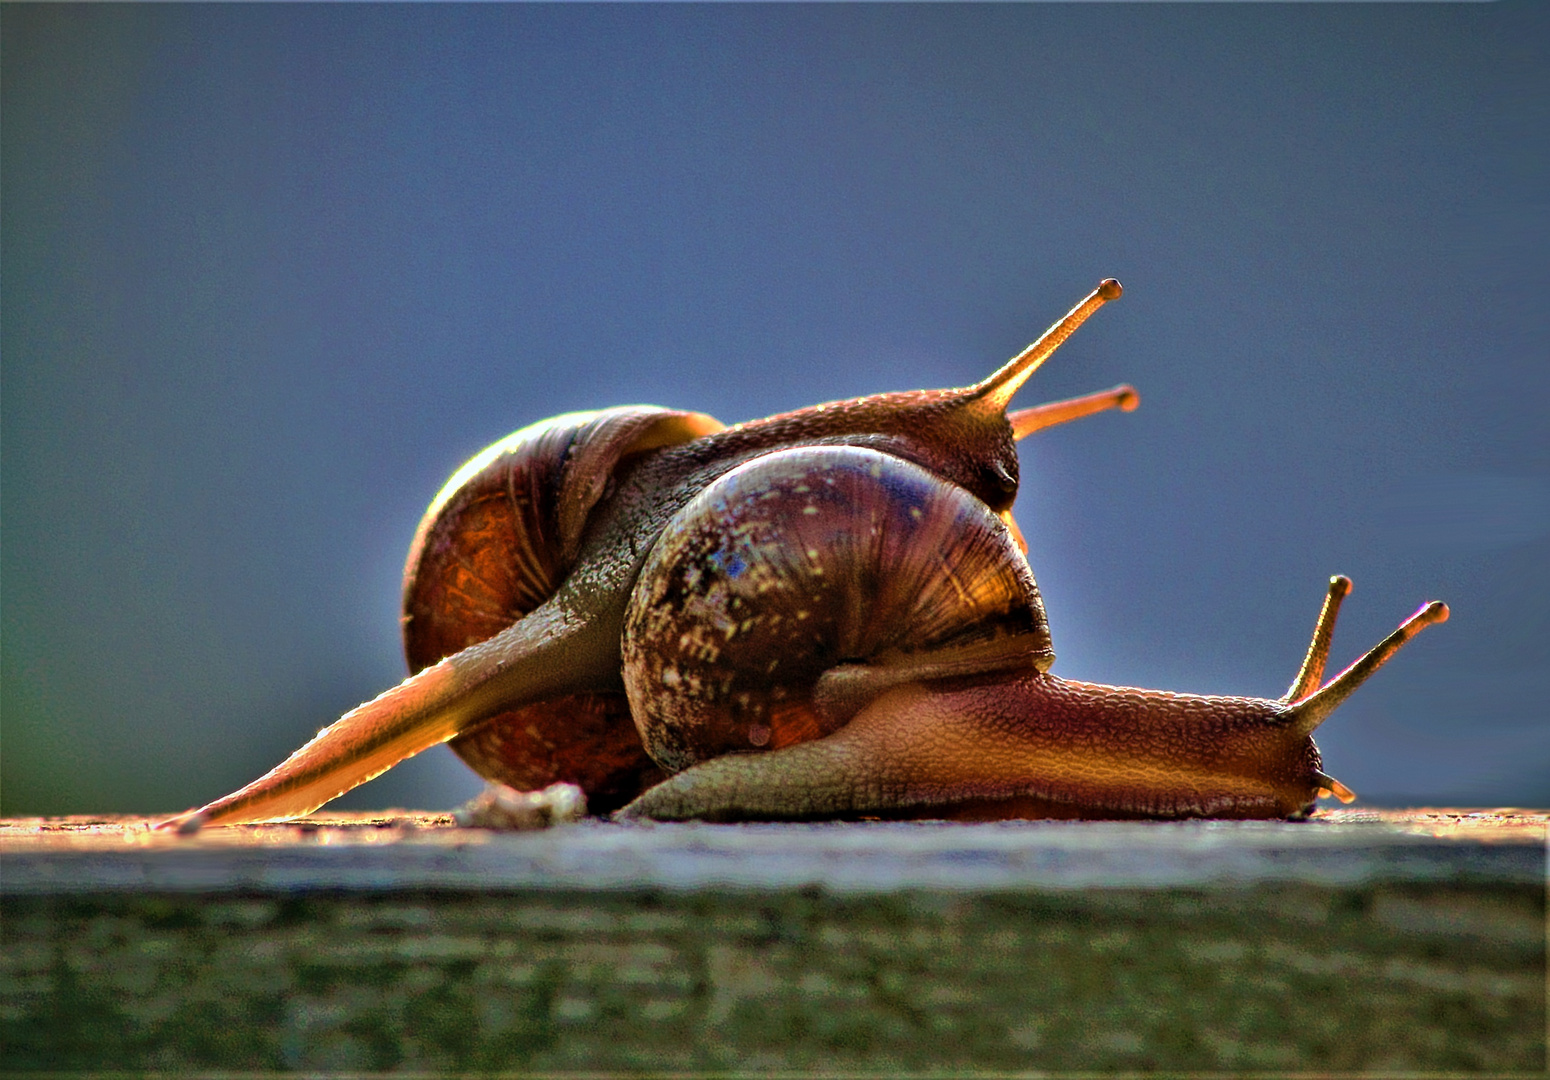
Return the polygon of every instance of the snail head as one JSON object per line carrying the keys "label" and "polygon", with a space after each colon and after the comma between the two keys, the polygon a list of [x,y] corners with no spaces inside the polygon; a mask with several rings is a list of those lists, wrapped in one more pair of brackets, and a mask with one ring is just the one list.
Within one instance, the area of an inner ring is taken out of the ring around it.
{"label": "snail head", "polygon": [[962,388],[885,393],[809,407],[729,429],[725,438],[755,437],[765,445],[838,443],[868,446],[902,457],[972,492],[999,515],[1008,512],[1018,491],[1019,469],[1015,442],[1038,430],[1112,408],[1132,411],[1140,402],[1135,389],[1124,385],[1089,395],[1015,411],[1007,409],[1014,395],[1054,351],[1099,307],[1123,293],[1119,281],[1108,278],[1035,341],[984,380]]}

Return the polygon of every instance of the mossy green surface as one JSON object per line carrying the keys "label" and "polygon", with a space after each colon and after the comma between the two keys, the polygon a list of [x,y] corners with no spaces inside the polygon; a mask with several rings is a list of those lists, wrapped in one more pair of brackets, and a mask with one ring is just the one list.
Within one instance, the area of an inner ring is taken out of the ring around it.
{"label": "mossy green surface", "polygon": [[96,894],[5,898],[0,945],[0,1065],[10,1070],[471,1070],[655,1072],[1001,1072],[1039,1070],[1251,1072],[1474,1072],[1540,1074],[1545,1070],[1545,891],[1535,886],[1489,885],[1327,887],[1291,885],[1201,889],[838,896],[818,891],[318,893],[296,895]]}

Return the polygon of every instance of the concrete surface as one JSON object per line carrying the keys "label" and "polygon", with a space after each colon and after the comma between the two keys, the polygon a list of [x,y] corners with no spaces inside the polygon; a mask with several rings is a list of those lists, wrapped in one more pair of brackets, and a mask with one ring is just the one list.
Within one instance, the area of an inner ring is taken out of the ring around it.
{"label": "concrete surface", "polygon": [[1545,1069],[1545,813],[1429,811],[1332,811],[1305,823],[1024,823],[970,826],[933,823],[736,826],[584,824],[525,834],[456,829],[441,814],[319,814],[303,823],[166,835],[134,819],[20,819],[0,822],[0,1058],[4,1070],[500,1071],[638,1075],[993,1075],[1095,1071],[1543,1076]]}

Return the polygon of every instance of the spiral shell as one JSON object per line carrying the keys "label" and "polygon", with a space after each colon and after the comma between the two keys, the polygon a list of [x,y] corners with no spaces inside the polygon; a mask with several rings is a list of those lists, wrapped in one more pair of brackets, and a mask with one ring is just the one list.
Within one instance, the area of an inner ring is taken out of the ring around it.
{"label": "spiral shell", "polygon": [[[605,496],[615,470],[631,456],[720,430],[721,425],[706,415],[642,406],[561,415],[521,429],[478,454],[452,477],[429,507],[415,536],[405,569],[402,629],[408,666],[415,672],[505,629],[549,598],[575,563],[592,509]],[[595,812],[621,805],[663,776],[641,749],[623,694],[573,694],[496,714],[449,743],[478,775],[527,791],[565,780],[583,787]]]}
{"label": "spiral shell", "polygon": [[1047,668],[1053,657],[1044,611],[1031,570],[1004,522],[978,498],[909,462],[868,448],[823,446],[777,451],[739,466],[699,493],[678,515],[648,556],[626,614],[622,649],[627,693],[642,738],[651,757],[671,773],[727,752],[776,749],[826,735],[849,719],[814,697],[823,674],[850,665],[884,664],[1005,639],[1034,667]]}

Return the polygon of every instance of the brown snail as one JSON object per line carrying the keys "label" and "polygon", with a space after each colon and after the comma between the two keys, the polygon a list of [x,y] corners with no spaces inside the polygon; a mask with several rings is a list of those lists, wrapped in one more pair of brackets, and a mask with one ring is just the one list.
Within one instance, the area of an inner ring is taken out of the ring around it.
{"label": "brown snail", "polygon": [[971,388],[876,395],[836,402],[726,428],[705,415],[640,406],[563,416],[525,428],[478,455],[449,481],[421,522],[405,573],[404,635],[412,677],[349,713],[252,785],[167,823],[271,821],[306,813],[426,747],[448,741],[482,776],[526,789],[565,779],[583,786],[594,810],[651,818],[1014,817],[1285,817],[1306,814],[1319,794],[1350,794],[1324,772],[1310,733],[1353,689],[1425,625],[1447,618],[1444,604],[1430,603],[1350,668],[1320,688],[1330,635],[1348,580],[1334,578],[1302,670],[1283,700],[1183,695],[1069,682],[1048,674],[1054,655],[1042,603],[1010,511],[1019,478],[1015,440],[1043,427],[1139,400],[1128,387],[1008,414],[1010,397],[1067,336],[1121,287],[1108,279],[1024,352]]}

